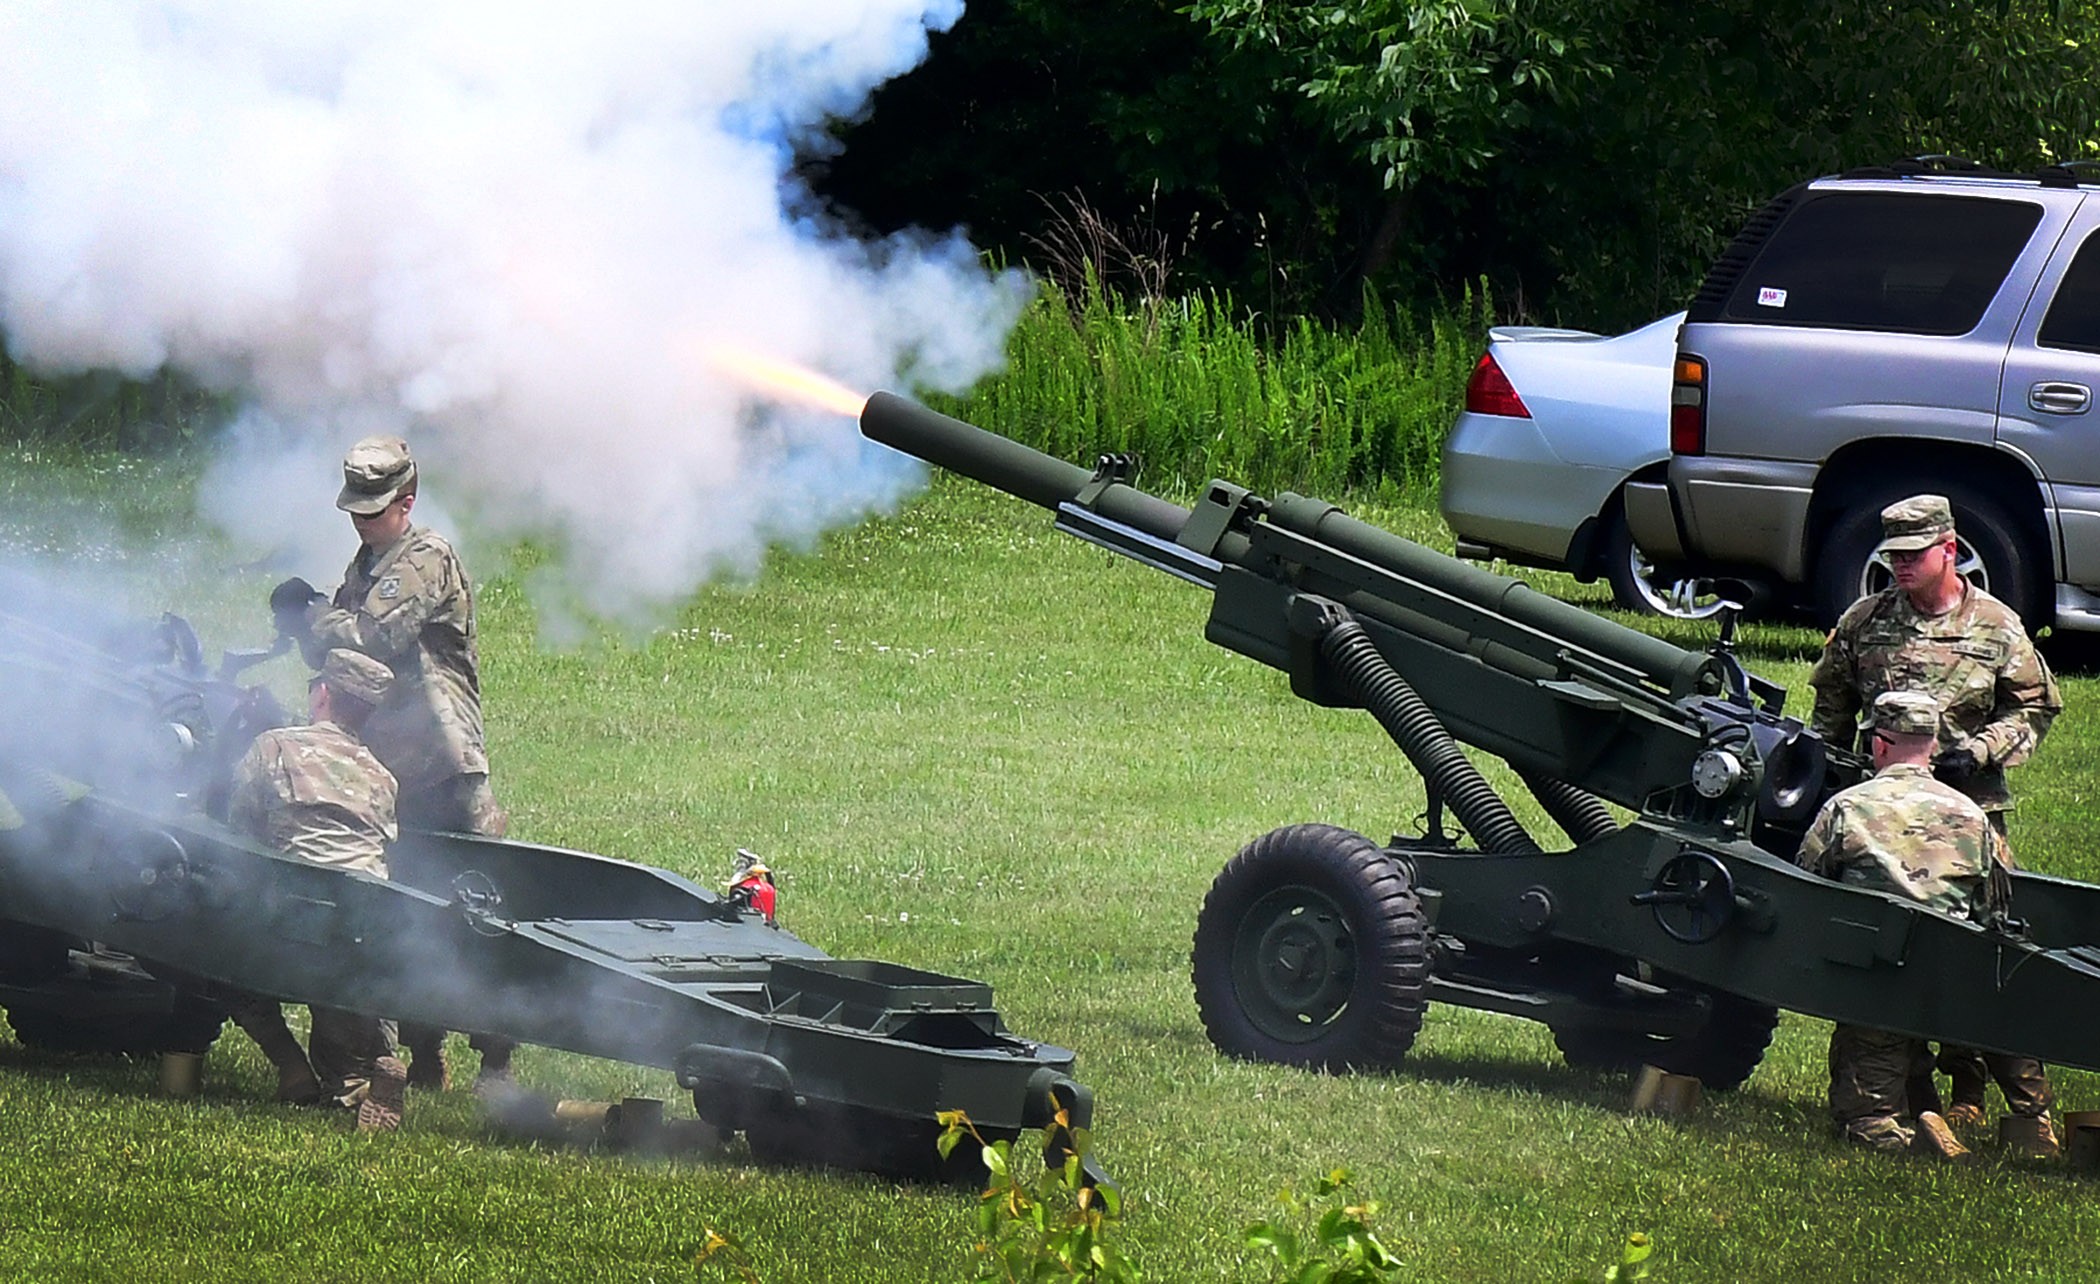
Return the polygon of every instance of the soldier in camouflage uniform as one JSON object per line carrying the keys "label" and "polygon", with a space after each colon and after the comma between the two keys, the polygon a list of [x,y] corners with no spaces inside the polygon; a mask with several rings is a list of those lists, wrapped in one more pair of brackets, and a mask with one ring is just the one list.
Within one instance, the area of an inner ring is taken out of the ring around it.
{"label": "soldier in camouflage uniform", "polygon": [[[1870,751],[1879,774],[1828,799],[1804,836],[1797,859],[1805,869],[1854,885],[1896,893],[1948,913],[1964,915],[1986,908],[1997,837],[1978,804],[1933,778],[1930,765],[1941,714],[1932,697],[1912,692],[1886,692],[1875,698]],[[1944,1119],[1929,1108],[1917,1111],[1915,1131],[1903,1121],[1911,1112],[1906,1085],[1929,1052],[1922,1038],[1840,1023],[1833,1030],[1830,1048],[1830,1107],[1834,1123],[1844,1138],[1885,1151],[1914,1146],[1952,1157],[1967,1153]]]}
{"label": "soldier in camouflage uniform", "polygon": [[[2032,754],[2063,705],[2053,677],[2013,611],[1959,574],[1952,507],[1944,496],[1918,495],[1891,505],[1881,514],[1893,585],[1849,607],[1832,631],[1809,678],[1815,694],[1811,726],[1828,741],[1852,747],[1859,713],[1885,691],[1918,691],[1931,695],[1941,709],[1934,772],[1982,807],[2002,841],[2012,800],[2003,773]],[[2040,1061],[1943,1046],[1938,1064],[1953,1078],[1948,1118],[1965,1127],[1983,1122],[1986,1083],[1996,1078],[2013,1113],[2046,1122],[2052,1094]]]}
{"label": "soldier in camouflage uniform", "polygon": [[[384,700],[393,679],[386,666],[363,655],[340,649],[329,651],[309,689],[310,724],[262,732],[235,769],[229,803],[229,825],[276,850],[313,863],[386,877],[385,848],[396,836],[396,780],[358,739],[358,732]],[[251,998],[234,1003],[232,1017],[261,1046],[279,1072],[279,1099],[315,1104],[328,1100],[357,1109],[359,1130],[386,1130],[399,1126],[407,1071],[395,1054],[393,1023],[319,1006],[311,1007],[310,1058],[293,1037],[275,1000]]]}
{"label": "soldier in camouflage uniform", "polygon": [[[405,440],[380,435],[359,440],[347,453],[337,507],[349,513],[361,543],[332,599],[324,599],[302,579],[288,580],[272,592],[271,605],[280,633],[294,637],[311,665],[332,647],[354,650],[385,663],[394,674],[394,686],[367,726],[365,742],[400,782],[399,819],[405,827],[501,836],[508,822],[490,790],[481,711],[473,590],[461,560],[444,537],[410,522],[418,488],[417,468]],[[410,1024],[401,1031],[412,1054],[411,1083],[416,1086],[445,1087],[444,1030]],[[482,1076],[506,1075],[514,1043],[477,1034],[472,1045],[482,1052]]]}

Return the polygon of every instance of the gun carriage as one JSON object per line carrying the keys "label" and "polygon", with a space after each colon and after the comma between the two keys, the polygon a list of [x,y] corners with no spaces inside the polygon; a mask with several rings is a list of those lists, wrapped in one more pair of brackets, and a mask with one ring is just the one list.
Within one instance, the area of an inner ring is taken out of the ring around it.
{"label": "gun carriage", "polygon": [[[1090,1120],[1092,1095],[1072,1078],[1072,1053],[1009,1033],[985,984],[890,963],[833,958],[750,908],[668,871],[547,845],[409,831],[390,849],[388,879],[317,866],[260,848],[217,821],[229,768],[256,733],[283,720],[265,691],[237,685],[240,668],[275,652],[229,653],[217,674],[207,670],[195,633],[175,615],[150,625],[44,621],[56,605],[13,583],[0,619],[0,1001],[20,1042],[56,1050],[138,1053],[205,1050],[220,1031],[226,989],[465,1030],[672,1070],[708,1123],[745,1133],[757,1157],[918,1177],[963,1176],[975,1159],[967,1146],[949,1163],[936,1152],[936,1111],[963,1108],[989,1137]],[[1053,1151],[1071,1141],[1062,1125],[1052,1129]]]}
{"label": "gun carriage", "polygon": [[[1334,1069],[1393,1067],[1413,1045],[1428,1002],[1456,1004],[1545,1022],[1570,1064],[1608,1069],[1653,1064],[1723,1089],[1739,1085],[1761,1061],[1782,1009],[2100,1070],[2100,1031],[2056,1017],[2100,1002],[2100,887],[2028,873],[2014,875],[2013,917],[1984,925],[1799,870],[1790,859],[1823,799],[1868,774],[1868,763],[1783,714],[1785,690],[1746,671],[1724,635],[1704,654],[1661,641],[1351,518],[1329,503],[1287,493],[1268,499],[1216,480],[1187,508],[1131,487],[1126,461],[1107,456],[1090,471],[889,394],[876,393],[860,415],[865,436],[1053,511],[1056,528],[1211,591],[1206,639],[1285,673],[1295,694],[1321,705],[1369,710],[1426,780],[1427,832],[1382,843],[1326,824],[1286,826],[1251,842],[1218,874],[1197,917],[1191,958],[1196,1002],[1212,1042],[1234,1056]],[[1502,758],[1572,844],[1559,850],[1540,843],[1459,745]]]}

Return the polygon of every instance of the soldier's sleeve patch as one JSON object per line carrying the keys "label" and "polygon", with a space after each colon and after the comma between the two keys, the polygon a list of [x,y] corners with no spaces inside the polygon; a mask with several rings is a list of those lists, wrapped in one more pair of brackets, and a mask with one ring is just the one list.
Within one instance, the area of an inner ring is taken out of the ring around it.
{"label": "soldier's sleeve patch", "polygon": [[380,580],[376,586],[375,591],[376,596],[383,600],[391,600],[397,598],[401,591],[401,580],[399,576],[389,576]]}

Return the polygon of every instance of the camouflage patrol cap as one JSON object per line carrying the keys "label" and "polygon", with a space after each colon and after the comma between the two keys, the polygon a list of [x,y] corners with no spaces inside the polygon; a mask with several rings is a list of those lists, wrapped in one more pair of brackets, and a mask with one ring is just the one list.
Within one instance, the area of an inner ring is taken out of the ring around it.
{"label": "camouflage patrol cap", "polygon": [[1877,547],[1877,552],[1919,551],[1930,547],[1955,530],[1951,506],[1947,498],[1933,494],[1921,494],[1904,499],[1884,508],[1880,515],[1885,537]]}
{"label": "camouflage patrol cap", "polygon": [[355,514],[368,516],[382,511],[416,480],[416,467],[406,442],[401,437],[381,435],[361,439],[350,448],[343,461],[344,483],[336,502],[338,509]]}
{"label": "camouflage patrol cap", "polygon": [[1911,691],[1886,691],[1876,697],[1871,710],[1872,725],[1876,731],[1890,735],[1935,736],[1939,729],[1940,711],[1938,702],[1928,694]]}
{"label": "camouflage patrol cap", "polygon": [[338,648],[328,651],[317,677],[334,693],[348,696],[374,706],[382,703],[393,681],[393,675],[386,665],[375,659],[352,650]]}

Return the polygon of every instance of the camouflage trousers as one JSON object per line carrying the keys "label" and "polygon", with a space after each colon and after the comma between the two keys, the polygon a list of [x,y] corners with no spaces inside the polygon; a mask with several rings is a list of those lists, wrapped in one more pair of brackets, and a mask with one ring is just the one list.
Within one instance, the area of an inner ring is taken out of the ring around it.
{"label": "camouflage trousers", "polygon": [[1923,1039],[1870,1028],[1840,1024],[1833,1029],[1829,1051],[1830,1081],[1829,1100],[1832,1120],[1841,1138],[1885,1150],[1908,1148],[1913,1134],[1908,1120],[1913,1116],[1906,1085],[1912,1076],[1930,1067],[1930,1048]]}
{"label": "camouflage trousers", "polygon": [[[1988,1052],[1942,1043],[1936,1064],[1939,1071],[1950,1076],[1950,1103],[1984,1109],[1989,1082],[1997,1082],[2007,1102],[2008,1109],[2014,1116],[2039,1117],[2046,1115],[2053,1104],[2053,1094],[2044,1065],[2036,1058]],[[2007,838],[2005,813],[2002,809],[1988,812],[1990,823],[2001,839]],[[2008,866],[2016,868],[2008,841],[2001,849]]]}
{"label": "camouflage trousers", "polygon": [[[397,816],[401,827],[466,833],[487,837],[502,837],[507,830],[508,815],[495,800],[486,773],[461,773],[415,789],[402,788],[397,801]],[[418,1023],[403,1023],[400,1029],[401,1040],[411,1054],[413,1081],[419,1086],[442,1086],[445,1078],[443,1046],[445,1029]],[[515,1042],[496,1035],[477,1034],[470,1036],[470,1046],[482,1055],[483,1074],[507,1073]]]}
{"label": "camouflage trousers", "polygon": [[486,773],[460,773],[427,785],[401,788],[397,799],[397,820],[402,828],[457,832],[489,837],[502,837],[507,830],[508,815],[495,801]]}
{"label": "camouflage trousers", "polygon": [[1976,1049],[1943,1044],[1936,1062],[1937,1068],[1951,1078],[1949,1097],[1952,1105],[1971,1105],[1983,1110],[1989,1083],[1995,1080],[2005,1097],[2009,1112],[2015,1116],[2040,1117],[2047,1115],[2053,1103],[2053,1092],[2043,1063],[2035,1058],[1985,1052]]}
{"label": "camouflage trousers", "polygon": [[339,1100],[350,1100],[372,1080],[379,1059],[395,1055],[397,1031],[394,1021],[360,1016],[333,1008],[312,1007],[308,1051],[315,1072],[328,1092]]}
{"label": "camouflage trousers", "polygon": [[234,1022],[258,1044],[280,1072],[302,1061],[311,1068],[325,1098],[346,1102],[370,1081],[380,1058],[394,1056],[396,1032],[395,1023],[323,1006],[310,1006],[311,1019],[307,1049],[300,1049],[283,1016],[283,1007],[275,999],[244,995],[227,1004]]}

